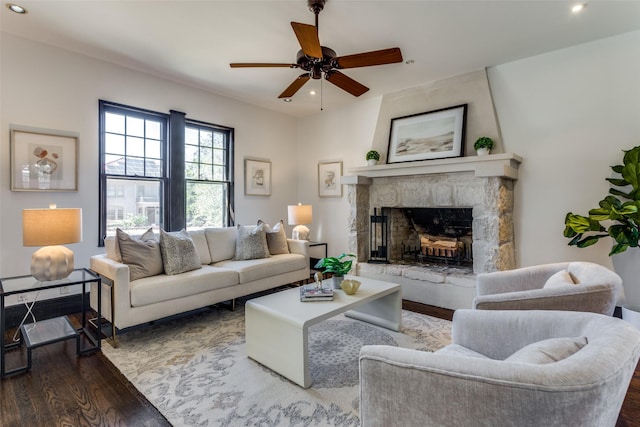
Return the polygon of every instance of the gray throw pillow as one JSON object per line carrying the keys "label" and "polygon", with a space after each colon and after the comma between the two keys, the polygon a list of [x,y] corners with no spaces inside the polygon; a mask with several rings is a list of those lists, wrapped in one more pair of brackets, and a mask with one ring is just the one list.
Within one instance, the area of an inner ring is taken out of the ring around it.
{"label": "gray throw pillow", "polygon": [[267,223],[265,223],[261,220],[257,222],[258,226],[263,225],[266,231],[266,236],[268,248],[271,255],[284,254],[289,254],[290,252],[288,246],[286,233],[284,229],[284,223],[281,219],[274,227],[270,227]]}
{"label": "gray throw pillow", "polygon": [[244,226],[238,225],[237,230],[236,251],[234,260],[244,260],[264,258],[270,257],[269,249],[267,244],[266,235],[264,224],[256,226]]}
{"label": "gray throw pillow", "polygon": [[118,228],[116,231],[116,235],[123,263],[129,266],[131,281],[146,277],[158,275],[163,273],[163,264],[161,255],[159,241],[158,243],[151,227],[142,236],[132,236]]}
{"label": "gray throw pillow", "polygon": [[187,232],[183,230],[176,232],[166,232],[160,229],[160,246],[165,274],[170,275],[178,274],[197,269],[202,268],[200,257],[193,241]]}

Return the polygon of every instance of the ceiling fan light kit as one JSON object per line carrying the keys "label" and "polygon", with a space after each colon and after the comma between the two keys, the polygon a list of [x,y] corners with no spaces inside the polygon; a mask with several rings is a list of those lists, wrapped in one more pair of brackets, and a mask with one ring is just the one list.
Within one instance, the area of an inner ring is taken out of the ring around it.
{"label": "ceiling fan light kit", "polygon": [[298,68],[306,72],[301,74],[280,94],[278,98],[289,99],[310,79],[318,80],[323,78],[343,90],[357,97],[367,92],[370,89],[337,70],[403,62],[402,53],[398,47],[348,55],[340,57],[333,49],[321,45],[319,40],[318,25],[318,15],[323,10],[326,0],[307,0],[308,8],[315,14],[315,26],[303,23],[291,22],[291,25],[301,47],[296,56],[296,63],[231,63],[230,68],[267,67],[275,67]]}

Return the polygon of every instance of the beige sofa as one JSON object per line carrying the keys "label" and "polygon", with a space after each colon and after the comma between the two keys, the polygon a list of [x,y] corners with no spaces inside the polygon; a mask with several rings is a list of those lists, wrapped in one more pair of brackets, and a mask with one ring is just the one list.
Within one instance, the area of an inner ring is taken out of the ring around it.
{"label": "beige sofa", "polygon": [[[289,253],[278,254],[259,259],[233,260],[236,250],[237,228],[231,227],[189,231],[202,264],[202,268],[174,275],[159,274],[130,281],[130,267],[123,263],[115,237],[109,237],[105,240],[106,254],[91,256],[90,268],[103,277],[102,314],[119,330],[214,304],[309,278],[308,241],[286,239]],[[91,306],[96,310],[97,302],[97,288],[91,289]]]}

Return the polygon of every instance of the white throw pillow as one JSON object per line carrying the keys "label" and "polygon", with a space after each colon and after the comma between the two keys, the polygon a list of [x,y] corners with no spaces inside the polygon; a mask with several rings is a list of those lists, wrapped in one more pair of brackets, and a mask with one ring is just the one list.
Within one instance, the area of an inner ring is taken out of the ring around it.
{"label": "white throw pillow", "polygon": [[264,225],[265,229],[268,248],[271,255],[284,254],[290,254],[288,246],[286,233],[284,229],[284,224],[283,220],[281,220],[275,224],[273,228],[266,223],[259,219],[257,225]]}
{"label": "white throw pillow", "polygon": [[562,270],[557,272],[551,276],[549,278],[545,283],[543,287],[545,289],[561,287],[568,286],[572,286],[576,284],[573,279],[572,275],[566,270]]}
{"label": "white throw pillow", "polygon": [[188,233],[193,241],[199,256],[201,264],[206,265],[212,262],[207,241],[205,234],[205,231],[201,229],[202,230],[189,230]]}
{"label": "white throw pillow", "polygon": [[236,250],[237,232],[236,227],[222,227],[218,228],[205,228],[205,235],[212,263],[232,259],[235,255]]}
{"label": "white throw pillow", "polygon": [[564,359],[574,354],[587,344],[587,337],[570,337],[554,338],[541,341],[530,344],[522,348],[504,360],[510,362],[536,364],[544,364],[556,362]]}

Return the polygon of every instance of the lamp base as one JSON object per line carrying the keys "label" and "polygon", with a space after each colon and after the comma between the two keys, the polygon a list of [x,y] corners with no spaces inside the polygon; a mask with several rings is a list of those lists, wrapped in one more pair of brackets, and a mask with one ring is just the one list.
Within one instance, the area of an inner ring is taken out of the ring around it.
{"label": "lamp base", "polygon": [[32,255],[31,270],[31,275],[39,281],[49,281],[61,279],[66,277],[74,270],[74,255],[72,251],[63,246],[47,246],[38,250]]}
{"label": "lamp base", "polygon": [[309,240],[310,231],[308,227],[304,225],[298,225],[293,229],[292,234],[292,239],[303,240]]}

